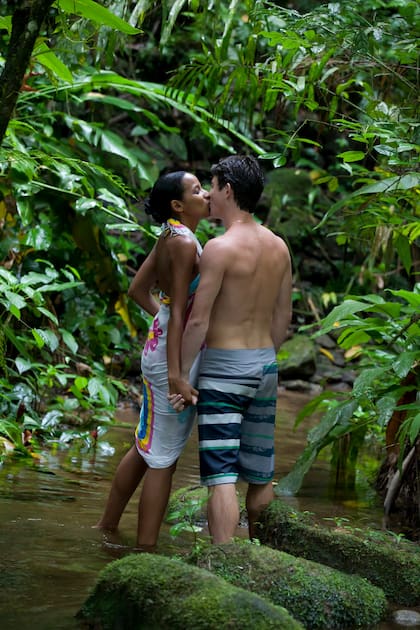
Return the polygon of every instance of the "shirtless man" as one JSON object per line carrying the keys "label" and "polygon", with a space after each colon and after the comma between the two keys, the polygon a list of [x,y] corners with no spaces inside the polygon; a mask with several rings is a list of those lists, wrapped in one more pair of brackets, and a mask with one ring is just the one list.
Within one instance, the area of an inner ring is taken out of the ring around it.
{"label": "shirtless man", "polygon": [[[274,471],[274,431],[278,378],[276,353],[286,336],[291,317],[291,262],[288,248],[283,240],[255,221],[252,214],[263,190],[264,178],[257,159],[246,156],[229,156],[211,168],[210,212],[212,217],[221,219],[226,229],[225,233],[206,243],[200,262],[200,281],[192,311],[183,336],[182,377],[171,389],[180,393],[171,397],[171,404],[185,406],[198,402],[199,445],[201,483],[209,487],[208,520],[210,534],[214,544],[229,542],[234,535],[239,519],[239,509],[235,485],[239,477],[248,483],[246,501],[250,539],[254,538],[256,522],[260,513],[274,498],[272,483]],[[193,361],[203,344],[205,348],[201,365],[197,391],[188,382],[188,374]]]}

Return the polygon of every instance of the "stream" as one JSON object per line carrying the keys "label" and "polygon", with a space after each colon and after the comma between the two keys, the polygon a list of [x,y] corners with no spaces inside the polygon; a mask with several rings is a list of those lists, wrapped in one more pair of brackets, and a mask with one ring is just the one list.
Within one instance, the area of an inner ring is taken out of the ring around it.
{"label": "stream", "polygon": [[[0,469],[0,630],[76,630],[80,628],[74,617],[96,580],[98,573],[107,563],[129,552],[135,544],[138,490],[122,516],[118,544],[107,541],[102,532],[92,527],[97,522],[104,505],[114,471],[121,457],[131,444],[138,412],[130,406],[118,409],[117,420],[125,426],[112,427],[102,439],[95,452],[77,453],[60,450],[42,453],[41,459],[34,466],[10,461]],[[354,527],[382,529],[382,507],[367,484],[351,496],[331,497],[328,461],[320,459],[315,462],[297,497],[283,497],[297,510],[314,512],[318,519],[342,520]],[[309,399],[307,395],[286,391],[280,393],[276,437],[276,479],[283,477],[291,468],[304,447],[309,423],[305,422],[296,430],[292,430],[296,415]],[[197,438],[195,432],[178,464],[172,489],[198,484]],[[165,553],[190,544],[183,536],[171,538],[168,524],[163,524],[158,549]],[[373,630],[401,630],[405,628],[420,628],[420,625],[401,625],[389,620],[381,623]],[[237,535],[247,535],[245,529]],[[202,538],[207,537],[207,531],[203,531]]]}

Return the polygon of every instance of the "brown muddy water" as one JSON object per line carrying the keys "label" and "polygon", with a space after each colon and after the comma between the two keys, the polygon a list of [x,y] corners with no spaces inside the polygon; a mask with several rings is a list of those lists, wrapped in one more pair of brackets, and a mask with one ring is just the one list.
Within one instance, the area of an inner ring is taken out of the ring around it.
{"label": "brown muddy water", "polygon": [[[0,630],[78,630],[79,626],[74,617],[96,580],[99,571],[109,562],[129,552],[135,543],[137,501],[138,493],[133,497],[122,518],[118,542],[106,540],[99,530],[92,528],[101,514],[114,471],[122,455],[132,443],[133,429],[137,421],[137,411],[127,407],[118,411],[118,420],[129,425],[110,430],[101,440],[95,452],[71,454],[66,450],[46,453],[37,467],[8,464],[0,468]],[[284,497],[295,509],[313,511],[318,518],[341,520],[353,527],[382,529],[382,509],[366,483],[356,494],[331,495],[328,462],[322,460],[315,462],[298,497]],[[309,399],[306,395],[283,391],[279,397],[276,448],[276,479],[283,477],[291,468],[304,447],[308,423],[293,431],[296,414]],[[174,489],[198,483],[197,441],[195,433],[178,465],[174,481]],[[168,525],[163,525],[158,548],[163,552],[178,552],[192,543],[184,537],[171,538]],[[377,625],[374,630],[401,630],[405,628],[420,628],[420,625],[401,625],[389,620]],[[238,531],[238,535],[246,536],[246,530]],[[205,529],[201,537],[208,536]]]}

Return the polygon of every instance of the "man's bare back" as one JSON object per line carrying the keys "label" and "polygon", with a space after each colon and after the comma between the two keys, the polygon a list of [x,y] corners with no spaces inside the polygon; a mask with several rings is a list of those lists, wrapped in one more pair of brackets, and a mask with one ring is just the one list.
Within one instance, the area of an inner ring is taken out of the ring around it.
{"label": "man's bare back", "polygon": [[[272,320],[277,300],[282,296],[281,290],[282,284],[289,269],[289,252],[283,240],[264,227],[260,225],[250,216],[233,223],[222,237],[207,244],[207,253],[200,270],[205,277],[206,265],[210,266],[213,274],[216,267],[223,271],[223,280],[211,311],[206,338],[206,346],[216,348],[260,348],[273,346],[272,329]],[[284,323],[286,330],[289,320],[289,304],[285,301]],[[283,294],[288,299],[288,292]]]}
{"label": "man's bare back", "polygon": [[290,254],[284,241],[262,225],[258,224],[251,213],[238,205],[233,188],[229,183],[221,186],[217,177],[213,177],[210,195],[210,215],[221,219],[226,229],[224,234],[210,241],[205,245],[200,262],[200,282],[190,319],[183,337],[183,375],[187,374],[192,360],[203,342],[210,348],[240,349],[274,347],[277,351],[286,336],[291,316],[291,297],[292,283]]}

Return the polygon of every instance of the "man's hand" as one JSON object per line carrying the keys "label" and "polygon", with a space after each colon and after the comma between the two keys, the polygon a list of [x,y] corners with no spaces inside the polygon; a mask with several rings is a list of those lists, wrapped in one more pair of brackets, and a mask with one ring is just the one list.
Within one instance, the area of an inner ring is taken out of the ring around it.
{"label": "man's hand", "polygon": [[173,408],[178,412],[184,410],[187,406],[196,405],[198,400],[198,390],[191,386],[187,381],[180,379],[174,379],[169,381],[169,390],[168,399]]}

